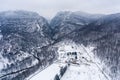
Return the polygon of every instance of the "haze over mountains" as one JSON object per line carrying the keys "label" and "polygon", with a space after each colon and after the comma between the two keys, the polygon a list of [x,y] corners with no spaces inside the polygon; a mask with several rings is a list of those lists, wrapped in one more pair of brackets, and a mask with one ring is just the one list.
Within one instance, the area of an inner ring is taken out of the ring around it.
{"label": "haze over mountains", "polygon": [[9,11],[5,12],[1,12],[0,15],[0,80],[23,80],[27,77],[32,74],[39,69],[43,69],[47,66],[53,63],[58,57],[58,48],[58,43],[62,42],[71,41],[75,43],[76,44],[87,46],[93,46],[95,47],[93,51],[94,55],[100,59],[101,63],[104,63],[103,71],[105,71],[111,78],[111,80],[118,80],[120,79],[119,74],[120,76],[120,61],[119,63],[120,57],[120,13],[107,15],[95,14],[90,14],[78,11],[79,12],[72,12],[68,11],[60,12],[52,19],[51,18],[50,24],[45,18],[34,12],[24,11]]}

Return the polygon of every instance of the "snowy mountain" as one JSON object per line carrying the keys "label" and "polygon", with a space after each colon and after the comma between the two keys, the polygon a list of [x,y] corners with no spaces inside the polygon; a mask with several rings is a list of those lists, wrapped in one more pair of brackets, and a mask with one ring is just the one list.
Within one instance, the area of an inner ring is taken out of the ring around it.
{"label": "snowy mountain", "polygon": [[[120,41],[119,35],[120,31],[119,26],[120,21],[119,16],[119,14],[114,14],[110,15],[107,15],[102,17],[98,19],[93,22],[88,23],[90,24],[84,25],[84,27],[76,29],[66,35],[63,36],[59,39],[62,40],[71,40],[75,42],[77,44],[82,44],[86,46],[91,45],[95,46],[96,48],[94,49],[94,53],[101,61],[101,62],[105,63],[106,66],[107,64],[107,67],[104,66],[104,71],[108,73],[111,76],[112,80],[119,80],[120,78],[119,79],[120,70],[119,65],[120,65],[119,61],[120,57],[119,50],[120,50],[119,45],[119,39]],[[65,32],[61,31],[63,32],[60,32],[60,34]],[[72,25],[75,26],[77,25]]]}
{"label": "snowy mountain", "polygon": [[[6,12],[1,12],[0,15],[0,74],[0,80],[23,80],[27,79],[34,80],[39,80],[40,78],[44,78],[41,80],[54,80],[58,79],[63,80],[99,80],[118,80],[120,79],[119,74],[120,76],[120,61],[119,63],[120,57],[120,36],[120,30],[119,26],[120,20],[120,13],[107,15],[95,14],[91,14],[78,11],[79,12],[69,12],[71,11],[59,12],[49,23],[46,19],[34,12],[24,11],[8,11]],[[43,76],[45,75],[49,77],[47,77]]]}
{"label": "snowy mountain", "polygon": [[66,12],[61,12],[57,13],[57,15],[52,19],[50,24],[52,29],[53,29],[53,33],[54,37],[52,38],[56,38],[55,39],[68,34],[73,31],[77,29],[83,28],[84,27],[90,23],[91,23],[104,16],[105,15],[96,15],[98,14],[95,15],[82,12],[74,12],[64,11]]}
{"label": "snowy mountain", "polygon": [[[49,30],[49,25],[46,19],[38,15],[37,13],[24,11],[11,11],[9,12],[4,12],[0,13],[0,36],[1,34],[0,41],[0,80],[21,80],[28,76],[34,72],[39,68],[42,66],[45,66],[51,63],[53,60],[55,56],[54,53],[55,51],[52,52],[52,50],[48,50],[49,52],[47,53],[47,49],[46,47],[46,51],[43,52],[42,53],[44,47],[42,46],[46,46],[50,44],[51,44],[52,41],[50,37],[49,36],[50,28]],[[45,54],[43,53],[45,52],[48,54]],[[46,57],[47,55],[47,59]]]}

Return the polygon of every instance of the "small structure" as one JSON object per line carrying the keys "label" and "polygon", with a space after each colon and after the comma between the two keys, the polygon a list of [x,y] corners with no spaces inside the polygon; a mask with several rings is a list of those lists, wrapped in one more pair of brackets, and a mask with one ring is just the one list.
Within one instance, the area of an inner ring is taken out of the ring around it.
{"label": "small structure", "polygon": [[77,52],[67,52],[66,55],[67,59],[67,63],[68,62],[76,63],[77,57]]}

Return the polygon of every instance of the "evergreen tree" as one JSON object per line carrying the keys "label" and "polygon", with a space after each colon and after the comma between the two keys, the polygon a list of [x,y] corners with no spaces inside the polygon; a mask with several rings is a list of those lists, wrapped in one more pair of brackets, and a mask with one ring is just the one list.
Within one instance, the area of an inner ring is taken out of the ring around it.
{"label": "evergreen tree", "polygon": [[60,80],[59,76],[58,75],[57,73],[54,79],[55,80]]}

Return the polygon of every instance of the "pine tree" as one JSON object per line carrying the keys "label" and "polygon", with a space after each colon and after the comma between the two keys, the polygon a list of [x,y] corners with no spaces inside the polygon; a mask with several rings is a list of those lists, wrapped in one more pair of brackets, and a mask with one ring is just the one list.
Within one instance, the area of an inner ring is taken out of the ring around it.
{"label": "pine tree", "polygon": [[54,79],[55,80],[60,80],[59,76],[58,75],[57,73]]}

